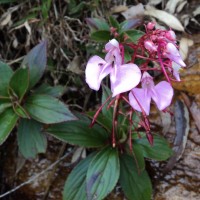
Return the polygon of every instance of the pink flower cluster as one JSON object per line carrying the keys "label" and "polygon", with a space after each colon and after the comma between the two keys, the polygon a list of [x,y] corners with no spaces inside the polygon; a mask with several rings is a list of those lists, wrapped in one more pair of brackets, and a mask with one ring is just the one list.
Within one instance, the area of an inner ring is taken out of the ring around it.
{"label": "pink flower cluster", "polygon": [[[105,45],[106,54],[104,59],[96,55],[90,58],[87,64],[85,73],[86,77],[86,81],[90,88],[95,90],[99,90],[101,82],[107,75],[110,75],[110,80],[112,95],[114,97],[125,92],[129,92],[129,103],[135,111],[136,110],[142,112],[144,111],[146,115],[149,115],[150,109],[150,104],[152,99],[157,106],[158,110],[163,110],[168,107],[171,103],[173,95],[173,89],[170,83],[166,81],[162,81],[155,85],[153,79],[147,71],[139,68],[136,64],[130,63],[123,64],[124,57],[123,50],[122,51],[123,46],[114,38]],[[166,67],[170,73],[172,73],[177,80],[180,80],[179,74],[178,72],[180,68],[186,66],[182,59],[176,46],[176,38],[175,33],[171,30],[167,31],[159,30],[153,30],[154,26],[154,23],[149,23],[146,28],[147,28],[147,33],[143,37],[138,44],[141,48],[141,41],[143,49],[148,52],[150,58],[156,59],[161,63],[165,70]],[[150,66],[148,70],[151,70]],[[125,43],[122,45],[126,45]]]}
{"label": "pink flower cluster", "polygon": [[144,43],[144,47],[151,53],[159,54],[162,58],[168,58],[167,62],[165,63],[168,67],[169,71],[172,72],[177,81],[180,81],[179,71],[181,68],[186,66],[181,57],[176,45],[176,36],[174,32],[175,31],[169,30],[169,31],[157,29],[158,30],[153,30],[155,24],[151,22],[147,24],[146,29],[147,29],[147,33],[145,36]]}

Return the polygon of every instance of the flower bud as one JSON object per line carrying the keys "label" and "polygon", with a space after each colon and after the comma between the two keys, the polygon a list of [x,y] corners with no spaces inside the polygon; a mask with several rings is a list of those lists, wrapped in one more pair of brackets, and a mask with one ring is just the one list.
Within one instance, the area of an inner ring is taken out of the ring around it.
{"label": "flower bud", "polygon": [[153,51],[157,51],[157,47],[152,41],[148,40],[144,41],[144,44],[145,48],[151,52]]}
{"label": "flower bud", "polygon": [[155,22],[149,22],[147,25],[147,29],[149,30],[153,30],[155,26]]}
{"label": "flower bud", "polygon": [[165,35],[166,38],[172,41],[175,41],[176,40],[176,36],[174,31],[170,30],[171,31],[167,31]]}

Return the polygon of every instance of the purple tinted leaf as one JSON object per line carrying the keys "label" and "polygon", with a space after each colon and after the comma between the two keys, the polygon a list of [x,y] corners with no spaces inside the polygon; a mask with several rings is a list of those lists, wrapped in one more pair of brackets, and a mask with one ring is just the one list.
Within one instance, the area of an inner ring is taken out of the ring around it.
{"label": "purple tinted leaf", "polygon": [[108,30],[109,32],[109,26],[103,19],[93,18],[87,18],[85,19],[87,24],[92,30],[92,31],[99,30]]}
{"label": "purple tinted leaf", "polygon": [[121,31],[129,30],[130,29],[134,29],[142,23],[142,20],[140,19],[129,19],[131,20],[127,20],[123,22],[120,24],[121,28]]}
{"label": "purple tinted leaf", "polygon": [[29,88],[32,88],[39,80],[42,76],[44,72],[46,67],[47,57],[46,51],[47,47],[47,41],[45,40],[33,48],[25,57],[22,63],[22,66],[26,65],[27,66],[28,66],[30,73],[30,83]]}

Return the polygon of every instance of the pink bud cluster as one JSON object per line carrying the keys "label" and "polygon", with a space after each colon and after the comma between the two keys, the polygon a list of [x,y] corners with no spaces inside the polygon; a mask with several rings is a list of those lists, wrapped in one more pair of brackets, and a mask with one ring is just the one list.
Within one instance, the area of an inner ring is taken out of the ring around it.
{"label": "pink bud cluster", "polygon": [[[146,29],[147,32],[144,37],[144,46],[146,50],[150,53],[150,56],[156,59],[160,56],[160,61],[163,65],[167,66],[168,69],[173,75],[177,81],[180,81],[179,71],[181,68],[186,66],[182,59],[180,54],[177,48],[176,41],[176,36],[173,30],[159,30],[161,29],[154,30],[155,23],[151,22],[147,24]],[[166,80],[169,80],[168,76]],[[167,60],[165,59],[168,58]]]}

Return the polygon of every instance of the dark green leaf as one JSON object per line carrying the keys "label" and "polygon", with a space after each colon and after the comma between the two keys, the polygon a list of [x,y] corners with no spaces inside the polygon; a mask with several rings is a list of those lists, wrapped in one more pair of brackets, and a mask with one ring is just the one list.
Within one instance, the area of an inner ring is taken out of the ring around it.
{"label": "dark green leaf", "polygon": [[23,119],[21,119],[18,129],[18,143],[19,149],[22,154],[25,158],[35,158],[35,156],[39,153],[44,153],[46,152],[47,142],[45,135],[41,132],[42,128],[42,124],[39,123],[33,120]]}
{"label": "dark green leaf", "polygon": [[31,117],[40,122],[48,124],[54,123],[58,123],[70,120],[72,120],[76,119],[74,115],[70,112],[66,105],[57,99],[51,96],[45,95],[34,95],[29,97],[28,97],[24,106],[25,109],[27,110]]}
{"label": "dark green leaf", "polygon": [[124,60],[126,64],[128,62],[131,61],[131,57],[132,58],[130,53],[127,51],[125,51],[124,56]]}
{"label": "dark green leaf", "polygon": [[86,181],[87,195],[87,200],[93,200],[93,199],[97,200],[101,200],[107,196],[113,189],[118,181],[120,169],[117,149],[112,149],[111,147],[107,147],[102,150],[94,157],[90,163],[87,173]]}
{"label": "dark green leaf", "polygon": [[110,25],[115,28],[119,29],[120,26],[117,20],[115,20],[117,19],[112,16],[110,16],[109,19]]}
{"label": "dark green leaf", "polygon": [[89,164],[96,154],[94,153],[91,154],[83,160],[78,163],[78,164],[72,171],[69,175],[66,182],[64,187],[63,200],[87,200],[86,191],[86,176]]}
{"label": "dark green leaf", "polygon": [[144,32],[137,30],[128,30],[122,33],[126,35],[127,35],[129,39],[130,42],[132,42],[136,43],[138,40],[139,39],[144,35]]}
{"label": "dark green leaf", "polygon": [[91,39],[96,41],[99,42],[108,42],[111,38],[110,31],[104,30],[98,30],[100,31],[96,31],[91,34]]}
{"label": "dark green leaf", "polygon": [[58,97],[62,96],[62,95],[64,92],[65,88],[63,86],[59,85],[53,87],[45,83],[43,84],[34,91],[35,94],[44,94],[49,95],[54,97]]}
{"label": "dark green leaf", "polygon": [[11,78],[10,82],[9,83],[9,87],[13,89],[12,90],[17,96],[20,102],[23,98],[23,97],[25,94],[29,86],[29,71],[27,67],[25,68],[20,68],[16,70]]}
{"label": "dark green leaf", "polygon": [[141,145],[142,149],[143,149],[143,153],[144,157],[145,157],[160,161],[168,159],[171,155],[172,157],[172,152],[173,152],[166,140],[163,137],[156,135],[155,134],[154,139],[153,146],[150,145],[146,137],[140,138],[142,139],[137,139],[135,142]]}
{"label": "dark green leaf", "polygon": [[145,169],[145,162],[143,154],[143,150],[141,146],[139,144],[135,143],[133,145],[133,152],[136,165],[138,169],[138,173],[139,173]]}
{"label": "dark green leaf", "polygon": [[6,139],[16,124],[16,123],[18,119],[18,117],[10,107],[9,109],[8,109],[2,113],[1,112],[0,119],[0,144],[2,144]]}
{"label": "dark green leaf", "polygon": [[124,154],[120,156],[120,176],[119,180],[123,190],[126,196],[129,200],[150,200],[151,198],[152,188],[150,179],[146,171],[145,170],[139,174],[135,162],[134,158],[131,157],[131,156]]}
{"label": "dark green leaf", "polygon": [[26,118],[30,119],[30,117],[26,110],[20,105],[18,104],[14,105],[16,104],[13,104],[13,109],[14,111],[19,117]]}
{"label": "dark green leaf", "polygon": [[85,147],[98,147],[103,146],[107,143],[108,136],[107,132],[101,127],[97,125],[94,125],[91,129],[89,126],[90,122],[86,121],[77,120],[75,121],[71,121],[63,123],[51,125],[46,131],[52,135],[53,136],[59,139],[68,143]]}
{"label": "dark green leaf", "polygon": [[47,43],[46,41],[43,41],[32,49],[25,57],[22,63],[22,67],[24,66],[28,66],[30,75],[30,81],[29,88],[32,88],[39,80],[42,76],[46,67],[47,57],[46,53]]}
{"label": "dark green leaf", "polygon": [[8,102],[4,102],[6,103],[0,103],[0,114],[4,112],[7,108],[12,107],[12,103]]}
{"label": "dark green leaf", "polygon": [[0,61],[0,96],[8,96],[8,87],[11,76],[12,78],[13,73],[12,69],[6,64]]}
{"label": "dark green leaf", "polygon": [[93,30],[105,30],[109,31],[110,29],[108,24],[105,20],[96,18],[86,18],[87,25]]}
{"label": "dark green leaf", "polygon": [[[111,91],[107,86],[103,85],[102,89],[103,91],[102,95],[101,104],[103,105],[108,98],[112,96],[112,92]],[[103,116],[104,115],[108,117],[108,118],[112,119],[113,112],[113,108],[112,107],[108,109],[107,108],[107,107],[112,99],[111,97],[109,101],[108,99],[108,101],[104,106],[102,109]]]}
{"label": "dark green leaf", "polygon": [[[109,131],[107,132],[111,132],[112,128],[112,118],[109,118],[105,116],[101,113],[100,113],[97,118],[96,121],[96,122],[107,130]],[[95,112],[87,112],[87,114],[92,120],[95,114]]]}

